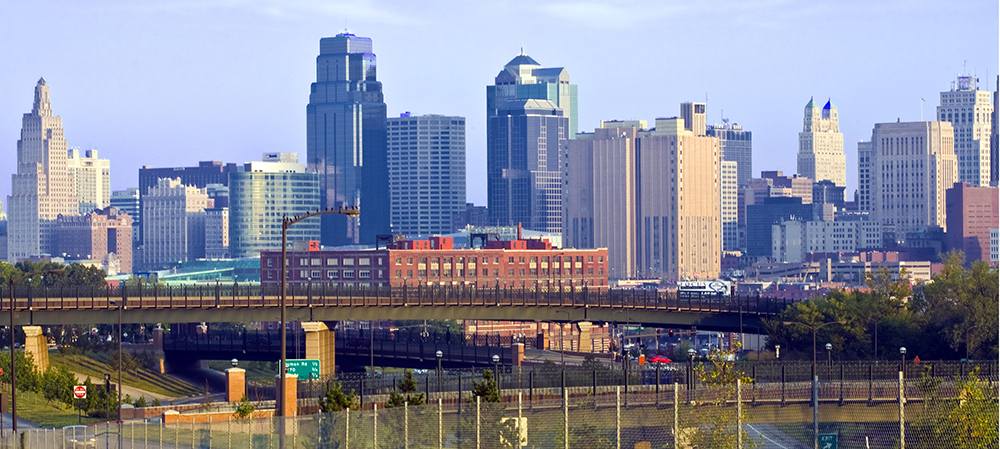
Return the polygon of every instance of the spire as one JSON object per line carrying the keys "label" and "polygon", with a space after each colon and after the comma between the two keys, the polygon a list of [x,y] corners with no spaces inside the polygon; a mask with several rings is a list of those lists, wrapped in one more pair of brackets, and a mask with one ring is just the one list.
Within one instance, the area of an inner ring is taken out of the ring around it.
{"label": "spire", "polygon": [[49,89],[44,79],[45,78],[40,78],[35,88],[34,103],[33,102],[32,114],[38,116],[38,115],[51,116],[52,114],[51,106],[49,96]]}
{"label": "spire", "polygon": [[813,97],[810,97],[810,100],[805,107],[807,109],[811,109],[818,108],[814,102]]}
{"label": "spire", "polygon": [[825,105],[823,109],[828,110],[837,109],[835,105],[833,105],[831,100],[828,97],[828,101]]}

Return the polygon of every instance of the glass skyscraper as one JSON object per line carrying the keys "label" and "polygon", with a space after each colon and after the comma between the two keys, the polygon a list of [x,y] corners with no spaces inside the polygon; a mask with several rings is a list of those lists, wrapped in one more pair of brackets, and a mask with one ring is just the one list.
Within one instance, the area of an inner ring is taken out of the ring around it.
{"label": "glass skyscraper", "polygon": [[310,99],[307,108],[307,163],[309,172],[319,175],[320,202],[322,208],[356,206],[361,209],[361,216],[354,218],[336,214],[324,215],[322,219],[322,244],[334,246],[363,243],[374,244],[376,234],[390,234],[388,174],[386,138],[386,106],[383,100],[381,83],[376,80],[376,58],[372,50],[372,40],[345,32],[334,37],[320,39],[320,53],[317,59],[316,82],[311,85]]}
{"label": "glass skyscraper", "polygon": [[530,230],[561,233],[562,221],[562,143],[576,134],[577,126],[577,86],[570,84],[568,72],[563,68],[543,68],[534,59],[522,53],[507,64],[495,79],[495,85],[487,86],[487,143],[489,224],[507,226],[521,224]]}

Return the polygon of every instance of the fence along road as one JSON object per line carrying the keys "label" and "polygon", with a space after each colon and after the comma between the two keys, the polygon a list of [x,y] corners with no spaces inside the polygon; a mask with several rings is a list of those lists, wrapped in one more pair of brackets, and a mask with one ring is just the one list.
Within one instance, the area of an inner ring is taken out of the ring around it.
{"label": "fence along road", "polygon": [[[324,284],[289,285],[287,293],[288,320],[317,321],[407,319],[463,319],[567,322],[584,321],[619,322],[680,327],[696,327],[701,330],[734,331],[760,329],[764,318],[777,316],[792,301],[787,299],[744,296],[717,298],[680,298],[673,292],[644,289],[614,289],[576,288],[570,291],[553,291],[505,288],[478,288],[473,286],[383,287],[333,286]],[[14,325],[63,325],[83,322],[109,324],[117,321],[117,301],[125,304],[122,319],[124,323],[181,322],[232,322],[273,321],[277,315],[280,303],[280,287],[232,283],[202,286],[82,287],[16,287],[12,304],[9,291],[0,292],[0,310],[15,309]],[[0,314],[0,325],[10,324],[6,314]]]}

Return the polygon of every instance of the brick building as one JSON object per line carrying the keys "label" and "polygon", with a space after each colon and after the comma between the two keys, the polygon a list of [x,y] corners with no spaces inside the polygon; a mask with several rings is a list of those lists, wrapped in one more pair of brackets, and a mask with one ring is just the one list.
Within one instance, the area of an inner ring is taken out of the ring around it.
{"label": "brick building", "polygon": [[946,218],[947,228],[946,245],[948,250],[959,250],[964,251],[967,263],[978,260],[991,262],[990,246],[990,230],[997,227],[1000,210],[998,206],[998,189],[987,187],[974,187],[969,183],[959,183],[946,190]]}
{"label": "brick building", "polygon": [[[451,237],[433,237],[428,240],[399,241],[388,244],[386,249],[326,251],[288,251],[288,283],[327,282],[337,285],[393,286],[426,284],[447,285],[474,285],[480,287],[492,287],[557,289],[584,286],[606,288],[608,284],[607,249],[556,249],[546,240],[533,240],[487,241],[478,249],[454,249]],[[261,283],[271,284],[280,282],[280,251],[263,251],[261,255]]]}
{"label": "brick building", "polygon": [[118,273],[132,273],[132,218],[122,211],[118,211],[115,207],[107,207],[81,216],[60,215],[57,220],[58,253],[73,258],[93,260],[102,260],[110,253],[114,253],[118,258]]}

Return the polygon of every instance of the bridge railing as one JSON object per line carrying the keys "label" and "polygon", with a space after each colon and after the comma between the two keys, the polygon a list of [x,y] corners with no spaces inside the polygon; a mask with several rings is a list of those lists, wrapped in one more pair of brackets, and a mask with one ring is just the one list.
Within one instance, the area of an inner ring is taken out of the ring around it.
{"label": "bridge railing", "polygon": [[[287,305],[291,307],[434,306],[523,306],[619,308],[687,311],[703,313],[742,313],[750,315],[776,315],[791,303],[790,299],[745,295],[710,297],[679,296],[676,292],[648,289],[602,289],[583,287],[560,290],[500,287],[479,287],[474,285],[390,286],[350,286],[317,282],[289,284],[286,291]],[[236,308],[277,307],[280,303],[280,286],[269,284],[218,283],[214,285],[196,285],[164,286],[153,284],[94,287],[88,286],[49,286],[45,287],[15,286],[13,307],[18,310],[111,309],[121,302],[131,309],[224,307]],[[12,303],[8,289],[0,289],[0,308],[9,309]]]}

